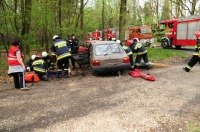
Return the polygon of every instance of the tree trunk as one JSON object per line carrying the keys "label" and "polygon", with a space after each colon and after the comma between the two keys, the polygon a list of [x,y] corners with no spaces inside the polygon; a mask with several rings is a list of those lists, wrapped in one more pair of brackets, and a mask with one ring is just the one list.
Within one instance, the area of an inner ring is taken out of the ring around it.
{"label": "tree trunk", "polygon": [[80,38],[82,41],[84,39],[83,28],[83,24],[84,10],[84,0],[81,0],[80,11],[80,28],[82,35],[81,34]]}
{"label": "tree trunk", "polygon": [[126,22],[126,8],[127,0],[121,0],[120,9],[120,13],[119,28],[119,39],[123,41],[124,39],[125,41],[125,36]]}
{"label": "tree trunk", "polygon": [[16,32],[17,34],[19,30],[17,24],[17,10],[18,0],[14,0],[14,12],[15,10],[14,23]]}
{"label": "tree trunk", "polygon": [[60,37],[62,37],[62,32],[61,28],[62,30],[62,24],[61,26],[62,22],[61,23],[62,19],[62,12],[61,7],[62,9],[61,4],[62,6],[62,2],[63,1],[59,0],[58,7],[59,11],[58,9],[58,17],[59,25]]}
{"label": "tree trunk", "polygon": [[31,12],[32,0],[25,0],[25,3],[24,0],[21,0],[21,4],[22,18],[22,30],[21,35],[24,36],[25,34],[29,34],[31,19]]}
{"label": "tree trunk", "polygon": [[105,28],[104,30],[105,26],[105,20],[104,22],[105,18],[105,12],[104,14],[105,7],[105,0],[102,0],[102,40],[105,40]]}

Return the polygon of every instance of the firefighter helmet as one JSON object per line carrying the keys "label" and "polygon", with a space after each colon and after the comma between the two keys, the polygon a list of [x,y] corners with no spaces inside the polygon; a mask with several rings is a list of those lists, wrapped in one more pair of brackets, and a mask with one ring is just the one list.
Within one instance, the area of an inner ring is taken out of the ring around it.
{"label": "firefighter helmet", "polygon": [[54,35],[53,38],[54,41],[57,37],[58,38],[60,37],[58,35]]}
{"label": "firefighter helmet", "polygon": [[200,31],[197,31],[195,34],[196,38],[199,39],[200,39]]}
{"label": "firefighter helmet", "polygon": [[132,41],[130,40],[129,40],[125,42],[126,45],[131,46],[132,45]]}
{"label": "firefighter helmet", "polygon": [[32,55],[31,58],[31,60],[35,60],[36,56],[37,55]]}
{"label": "firefighter helmet", "polygon": [[42,57],[47,57],[48,53],[45,51],[43,52],[42,53]]}
{"label": "firefighter helmet", "polygon": [[140,42],[138,38],[134,38],[133,41],[139,43]]}

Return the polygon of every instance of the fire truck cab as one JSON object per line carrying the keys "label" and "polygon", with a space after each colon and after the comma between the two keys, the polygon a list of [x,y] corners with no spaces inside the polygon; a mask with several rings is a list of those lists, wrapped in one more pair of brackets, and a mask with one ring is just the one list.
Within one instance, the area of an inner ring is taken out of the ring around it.
{"label": "fire truck cab", "polygon": [[198,16],[193,16],[176,19],[171,20],[167,20],[160,22],[160,29],[163,28],[165,28],[165,36],[161,38],[161,46],[166,49],[174,47],[179,48],[183,47],[184,46],[196,46],[196,39],[195,34],[200,28],[200,15]]}
{"label": "fire truck cab", "polygon": [[140,40],[140,44],[141,43],[145,46],[150,46],[154,41],[152,31],[151,26],[135,26],[137,27],[133,27],[129,28],[129,40],[134,40],[132,39],[137,38]]}

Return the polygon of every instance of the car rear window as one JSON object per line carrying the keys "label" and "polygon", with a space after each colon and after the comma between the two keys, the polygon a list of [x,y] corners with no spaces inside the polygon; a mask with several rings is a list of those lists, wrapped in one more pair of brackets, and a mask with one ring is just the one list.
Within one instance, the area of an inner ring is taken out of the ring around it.
{"label": "car rear window", "polygon": [[96,45],[95,48],[95,54],[98,55],[105,55],[118,53],[122,53],[122,51],[120,47],[119,46],[121,45],[114,43],[116,44],[104,44]]}

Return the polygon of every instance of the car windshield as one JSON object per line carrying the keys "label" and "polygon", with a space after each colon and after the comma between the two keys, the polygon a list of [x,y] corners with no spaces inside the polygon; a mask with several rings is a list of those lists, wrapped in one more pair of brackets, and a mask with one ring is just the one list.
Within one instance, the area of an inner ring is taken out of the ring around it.
{"label": "car windshield", "polygon": [[95,47],[95,51],[96,55],[107,55],[117,53],[122,53],[122,51],[118,44],[99,44],[101,45],[96,45]]}

